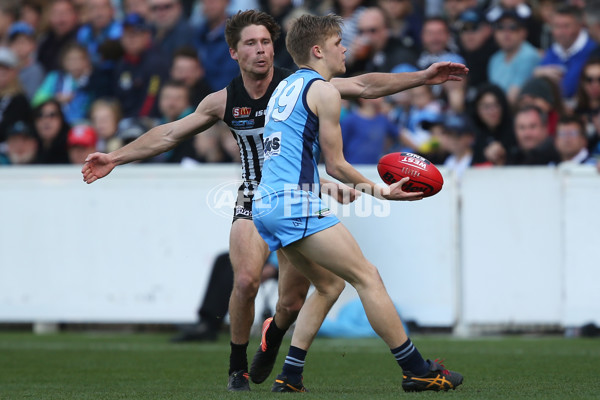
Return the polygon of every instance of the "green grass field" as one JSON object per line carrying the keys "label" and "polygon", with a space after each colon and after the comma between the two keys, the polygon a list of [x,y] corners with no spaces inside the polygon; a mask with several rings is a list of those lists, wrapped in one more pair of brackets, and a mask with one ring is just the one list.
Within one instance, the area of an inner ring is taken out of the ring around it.
{"label": "green grass field", "polygon": [[[274,375],[262,385],[252,385],[251,393],[228,393],[226,389],[229,345],[225,334],[219,342],[207,344],[170,344],[166,334],[111,334],[67,333],[39,336],[26,333],[0,333],[0,399],[94,399],[251,399],[295,396],[313,399],[353,399],[442,398],[479,399],[600,399],[600,339],[566,339],[554,337],[513,337],[467,340],[438,336],[412,336],[425,357],[445,357],[447,367],[464,373],[465,383],[455,391],[444,393],[404,393],[400,386],[401,379],[400,370],[384,343],[377,339],[317,339],[308,357],[303,381],[312,393],[302,394],[279,394],[269,392]],[[274,372],[280,370],[289,340],[284,344]],[[250,358],[258,344],[258,338],[252,338],[249,352]]]}

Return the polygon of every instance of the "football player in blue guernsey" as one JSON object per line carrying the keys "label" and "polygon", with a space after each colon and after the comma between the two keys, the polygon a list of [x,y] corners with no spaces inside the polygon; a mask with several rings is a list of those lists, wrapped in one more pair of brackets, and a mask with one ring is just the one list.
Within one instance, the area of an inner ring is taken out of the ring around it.
{"label": "football player in blue guernsey", "polygon": [[[252,193],[260,180],[263,158],[263,142],[264,112],[271,95],[278,84],[293,72],[273,66],[273,41],[279,36],[280,28],[270,15],[256,10],[248,10],[232,16],[226,23],[226,36],[232,58],[238,62],[241,74],[225,88],[211,94],[201,101],[193,113],[179,120],[155,127],[131,143],[109,154],[99,153],[90,154],[82,168],[84,182],[91,183],[108,175],[116,166],[152,157],[172,149],[185,140],[208,129],[218,121],[224,121],[237,140],[240,150],[243,182],[239,191],[230,232],[230,255],[234,273],[234,283],[229,305],[231,340],[228,391],[249,391],[249,374],[255,384],[263,382],[271,373],[282,338],[297,316],[311,283],[292,266],[282,253],[278,251],[279,267],[279,295],[275,315],[264,322],[261,341],[248,374],[247,348],[254,316],[254,304],[260,283],[261,271],[269,254],[268,246],[259,235],[252,221]],[[455,79],[469,71],[463,64],[445,62],[435,64],[422,71],[395,74],[385,73],[367,74],[350,78],[335,78],[331,82],[345,98],[368,98],[384,96],[424,84],[436,84]],[[354,199],[355,191],[341,197],[342,189],[335,186],[327,192],[335,198]]]}
{"label": "football player in blue guernsey", "polygon": [[424,359],[409,338],[376,268],[366,260],[354,238],[333,214],[329,213],[319,197],[318,157],[322,156],[328,174],[342,182],[365,188],[366,192],[380,199],[395,200],[420,200],[423,193],[407,193],[401,189],[408,177],[390,186],[376,184],[366,178],[344,159],[340,124],[341,94],[329,81],[335,76],[345,72],[345,49],[341,44],[341,18],[331,14],[323,17],[304,15],[294,21],[286,40],[287,49],[300,70],[282,81],[275,90],[268,104],[264,137],[265,157],[261,182],[254,195],[253,208],[254,222],[258,231],[272,251],[281,250],[286,258],[309,278],[316,290],[306,301],[299,314],[288,355],[284,363],[282,373],[278,375],[272,388],[276,392],[300,392],[307,391],[302,382],[302,374],[307,351],[327,313],[343,289],[347,280],[357,291],[373,329],[386,343],[403,371],[402,388],[407,391],[442,390],[454,389],[463,382],[462,376],[447,369],[437,362]]}

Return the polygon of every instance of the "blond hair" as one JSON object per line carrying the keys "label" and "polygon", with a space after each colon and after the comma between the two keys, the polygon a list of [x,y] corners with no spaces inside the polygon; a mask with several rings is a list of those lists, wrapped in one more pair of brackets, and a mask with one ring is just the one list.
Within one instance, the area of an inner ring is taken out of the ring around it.
{"label": "blond hair", "polygon": [[341,36],[342,32],[341,24],[344,22],[340,16],[333,14],[329,14],[325,16],[317,16],[305,14],[301,16],[293,22],[286,38],[286,46],[295,63],[299,65],[307,63],[310,59],[310,49],[315,45],[323,46],[326,40],[333,35]]}

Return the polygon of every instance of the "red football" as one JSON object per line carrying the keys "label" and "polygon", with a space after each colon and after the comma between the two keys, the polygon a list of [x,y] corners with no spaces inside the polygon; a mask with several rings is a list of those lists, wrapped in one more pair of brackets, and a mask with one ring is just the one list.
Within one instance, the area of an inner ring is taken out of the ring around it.
{"label": "red football", "polygon": [[411,178],[407,183],[403,185],[402,190],[409,192],[423,192],[425,197],[433,196],[441,190],[443,185],[443,178],[439,170],[429,161],[423,157],[412,153],[404,152],[398,152],[385,155],[379,160],[377,168],[379,174],[385,183],[390,184],[394,183],[405,177]]}

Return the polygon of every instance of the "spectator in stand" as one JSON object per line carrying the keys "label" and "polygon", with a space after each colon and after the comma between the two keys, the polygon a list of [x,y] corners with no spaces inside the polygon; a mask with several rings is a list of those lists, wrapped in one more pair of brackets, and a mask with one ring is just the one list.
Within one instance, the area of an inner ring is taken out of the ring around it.
{"label": "spectator in stand", "polygon": [[8,32],[11,25],[18,21],[19,17],[20,6],[20,2],[16,0],[3,0],[0,4],[0,46],[8,46]]}
{"label": "spectator in stand", "polygon": [[[192,113],[194,109],[190,103],[190,93],[188,88],[184,83],[176,81],[167,81],[161,89],[159,99],[160,118],[159,123],[162,124],[178,120]],[[179,163],[186,158],[191,159],[196,159],[194,147],[194,138],[189,138],[181,143],[172,150],[159,156],[155,157],[154,161],[163,161],[171,163]]]}
{"label": "spectator in stand", "polygon": [[546,115],[547,126],[549,133],[553,136],[556,131],[556,125],[560,116],[565,114],[565,107],[560,93],[560,89],[557,84],[548,78],[542,77],[534,77],[525,82],[517,98],[516,107],[520,108],[526,105],[534,105],[543,111]]}
{"label": "spectator in stand", "polygon": [[190,102],[192,106],[197,106],[203,98],[213,91],[205,78],[205,71],[195,49],[191,48],[182,48],[175,52],[170,72],[170,78],[173,80],[183,82],[188,88],[190,92]]}
{"label": "spectator in stand", "polygon": [[20,12],[20,21],[24,22],[33,28],[36,34],[40,31],[43,20],[43,2],[40,0],[23,0],[21,5]]}
{"label": "spectator in stand", "polygon": [[222,89],[234,78],[239,75],[239,70],[237,62],[231,58],[228,45],[225,39],[225,23],[227,18],[226,9],[229,4],[229,0],[203,0],[203,13],[205,17],[205,21],[200,27],[196,37],[196,44],[199,54],[201,60],[207,61],[204,66],[206,71],[206,78],[213,91]]}
{"label": "spectator in stand", "polygon": [[46,72],[60,69],[60,64],[59,57],[65,45],[76,39],[78,28],[78,16],[74,5],[71,0],[54,0],[50,2],[47,15],[48,17],[48,28],[42,35],[38,48],[37,54],[37,58]]}
{"label": "spectator in stand", "polygon": [[[487,11],[486,16],[489,22],[493,24],[497,22],[498,18],[506,11],[511,11],[515,13],[523,20],[528,33],[527,34],[527,41],[537,48],[541,47],[542,28],[543,22],[534,13],[526,0],[500,0]],[[546,0],[541,0],[540,3],[541,3]]]}
{"label": "spectator in stand", "polygon": [[288,21],[293,14],[293,12],[298,12],[299,8],[294,6],[293,0],[259,0],[261,10],[272,16],[281,28],[281,33],[277,39],[273,43],[275,55],[274,62],[275,66],[294,70],[297,68],[294,63],[286,48],[285,41],[287,30]]}
{"label": "spectator in stand", "polygon": [[384,108],[384,98],[377,98],[375,99],[357,99],[358,106],[348,113],[340,122],[343,141],[343,151],[345,159],[352,164],[376,164],[381,156],[385,154],[390,147],[398,140],[399,132],[397,127],[388,118]]}
{"label": "spectator in stand", "polygon": [[394,38],[400,40],[404,46],[418,53],[421,48],[421,33],[423,22],[422,14],[419,9],[417,3],[409,0],[378,0],[377,5],[382,8],[389,17],[389,23],[390,35]]}
{"label": "spectator in stand", "polygon": [[42,164],[68,164],[69,160],[67,150],[67,136],[70,126],[66,120],[61,108],[60,103],[54,99],[49,99],[42,103],[34,109],[34,124],[36,133],[40,141],[39,162]]}
{"label": "spectator in stand", "polygon": [[553,16],[551,25],[554,44],[547,50],[535,71],[535,75],[547,77],[560,84],[563,98],[570,99],[575,95],[578,80],[583,66],[597,45],[589,36],[583,26],[583,16],[580,8],[569,5],[562,5],[557,7]]}
{"label": "spectator in stand", "polygon": [[406,128],[401,131],[401,142],[404,147],[404,150],[426,155],[435,151],[437,144],[430,128],[433,123],[440,121],[443,115],[443,110],[441,102],[435,97],[431,86],[422,85],[405,91],[408,95],[410,99],[410,109],[406,118],[407,123]]}
{"label": "spectator in stand", "polygon": [[109,99],[98,99],[93,102],[90,108],[90,122],[98,137],[97,146],[98,151],[109,152],[116,150],[122,146],[121,142],[116,136],[119,122],[121,119],[121,107],[117,100]]}
{"label": "spectator in stand", "polygon": [[[425,20],[422,33],[422,41],[423,49],[417,61],[417,68],[422,69],[427,68],[432,64],[436,62],[448,61],[465,64],[465,60],[458,54],[458,49],[454,49],[455,46],[451,40],[451,33],[448,24],[443,18],[437,17],[432,17]],[[451,112],[458,113],[462,113],[464,109],[466,93],[466,87],[467,79],[460,81],[448,81],[441,85],[434,86],[433,90],[436,97],[445,98]]]}
{"label": "spectator in stand", "polygon": [[433,14],[428,16],[443,16],[449,27],[452,35],[457,34],[460,30],[462,24],[460,20],[460,16],[468,9],[473,9],[478,7],[478,0],[443,0],[443,10],[439,10]]}
{"label": "spectator in stand", "polygon": [[41,64],[37,62],[35,58],[37,45],[34,30],[31,26],[24,22],[17,22],[10,27],[9,34],[9,39],[10,47],[17,57],[19,64],[19,80],[28,98],[31,100],[39,87],[43,81],[45,76],[45,72]]}
{"label": "spectator in stand", "polygon": [[463,57],[467,66],[471,66],[467,80],[467,85],[468,89],[471,94],[468,98],[472,99],[476,88],[482,84],[488,81],[487,66],[492,55],[498,48],[494,40],[491,26],[477,9],[467,9],[458,17],[458,44],[460,49],[460,53]]}
{"label": "spectator in stand", "polygon": [[125,17],[123,24],[124,29],[121,41],[124,54],[115,67],[115,75],[113,79],[113,96],[120,101],[124,118],[144,116],[158,117],[157,97],[161,85],[168,75],[168,67],[165,60],[160,53],[151,50],[151,28],[141,16],[136,14],[130,14]]}
{"label": "spectator in stand", "polygon": [[471,114],[475,131],[475,136],[473,162],[477,164],[488,163],[494,165],[501,165],[505,164],[507,151],[516,145],[516,140],[514,132],[514,125],[511,110],[506,96],[504,92],[499,86],[491,84],[485,84],[479,88],[473,103]]}
{"label": "spectator in stand", "polygon": [[458,49],[451,39],[451,32],[447,23],[442,17],[432,17],[426,19],[423,26],[421,37],[423,48],[417,62],[417,67],[421,69],[427,68],[434,63],[444,61],[450,61],[465,64],[464,60],[458,53]]}
{"label": "spectator in stand", "polygon": [[69,160],[71,164],[81,165],[84,163],[87,156],[91,152],[96,152],[97,134],[91,126],[82,124],[83,125],[76,125],[71,128],[68,133],[67,144]]}
{"label": "spectator in stand", "polygon": [[51,98],[58,100],[62,107],[63,113],[71,125],[87,118],[89,107],[101,88],[102,83],[98,74],[94,72],[92,64],[85,47],[74,42],[64,48],[61,58],[62,69],[50,72],[45,79],[35,94],[32,103],[34,107]]}
{"label": "spectator in stand", "polygon": [[560,161],[560,157],[554,145],[554,142],[548,131],[547,124],[547,114],[539,108],[534,105],[527,105],[517,110],[515,117],[515,132],[517,141],[517,145],[509,150],[507,158],[507,165],[544,165],[555,164]]}
{"label": "spectator in stand", "polygon": [[590,151],[596,154],[600,154],[600,58],[589,59],[584,67],[579,82],[576,98],[574,113],[582,119],[586,127],[586,131],[588,138]]}
{"label": "spectator in stand", "polygon": [[137,14],[141,16],[145,19],[150,19],[150,8],[147,0],[123,0],[123,10],[125,15],[132,14]]}
{"label": "spectator in stand", "polygon": [[89,21],[79,28],[77,35],[77,41],[86,47],[94,66],[101,68],[111,68],[104,64],[100,53],[100,46],[105,42],[110,40],[114,41],[119,40],[122,35],[122,25],[114,19],[115,10],[110,0],[86,0],[85,5],[85,11],[88,17]]}
{"label": "spectator in stand", "polygon": [[[586,28],[589,35],[596,43],[600,44],[600,2],[596,1],[589,1],[586,5],[583,10],[584,14]],[[595,58],[600,58],[600,45],[590,54],[590,59]]]}
{"label": "spectator in stand", "polygon": [[475,139],[475,130],[469,118],[466,114],[455,115],[451,114],[444,119],[444,128],[442,131],[444,146],[449,154],[443,165],[448,169],[454,172],[457,177],[460,181],[465,171],[474,164],[474,157],[473,146]]}
{"label": "spectator in stand", "polygon": [[190,96],[188,87],[183,82],[175,81],[168,81],[164,83],[159,96],[160,124],[164,124],[169,122],[173,122],[186,116],[193,112],[193,108],[190,103]]}
{"label": "spectator in stand", "polygon": [[506,93],[510,103],[514,104],[520,89],[526,81],[531,78],[536,67],[539,63],[541,59],[539,51],[526,41],[526,33],[525,22],[515,11],[505,11],[496,21],[494,25],[494,38],[501,49],[493,55],[488,66],[489,81],[501,87]]}
{"label": "spectator in stand", "polygon": [[154,28],[153,42],[155,46],[165,59],[172,59],[174,52],[182,47],[193,46],[194,42],[193,39],[194,31],[185,18],[180,0],[148,0],[148,3],[150,12],[147,20]]}
{"label": "spectator in stand", "polygon": [[6,140],[7,133],[7,129],[18,121],[22,121],[28,124],[31,122],[31,109],[27,98],[19,82],[18,75],[18,60],[13,51],[6,47],[0,47],[0,144]]}
{"label": "spectator in stand", "polygon": [[377,7],[370,7],[361,13],[358,22],[358,35],[348,51],[352,54],[352,58],[346,61],[347,69],[347,74],[350,75],[361,72],[389,72],[396,66],[402,64],[409,64],[414,65],[416,61],[416,54],[411,50],[404,46],[401,41],[391,36],[388,24],[388,20],[383,10]]}
{"label": "spectator in stand", "polygon": [[0,153],[0,165],[23,165],[36,164],[38,160],[39,140],[28,123],[21,121],[17,121],[7,129],[6,152],[5,154]]}
{"label": "spectator in stand", "polygon": [[555,146],[560,156],[560,164],[567,163],[596,165],[596,160],[590,156],[585,126],[582,120],[575,116],[565,116],[560,119],[558,123],[556,135],[554,141]]}
{"label": "spectator in stand", "polygon": [[327,13],[332,13],[340,16],[344,19],[344,23],[342,27],[342,40],[341,44],[349,50],[345,53],[347,58],[351,58],[352,54],[352,50],[351,46],[358,34],[358,20],[362,12],[366,10],[369,0],[331,0],[331,6]]}

